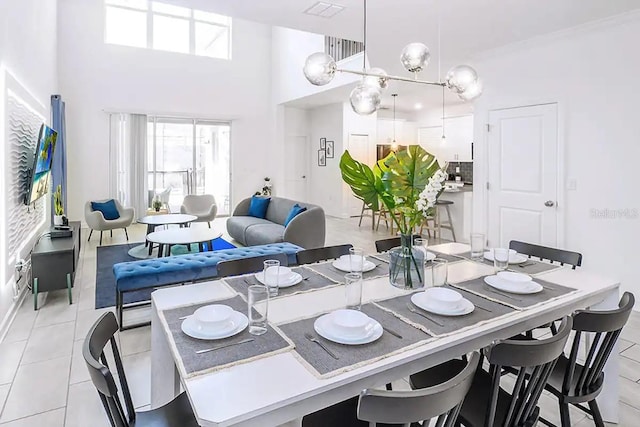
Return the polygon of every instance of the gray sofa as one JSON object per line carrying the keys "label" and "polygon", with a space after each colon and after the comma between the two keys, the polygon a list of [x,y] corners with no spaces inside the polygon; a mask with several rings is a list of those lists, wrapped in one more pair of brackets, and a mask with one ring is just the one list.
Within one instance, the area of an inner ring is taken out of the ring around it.
{"label": "gray sofa", "polygon": [[[232,215],[227,221],[227,230],[230,236],[240,243],[246,246],[251,246],[282,242],[289,242],[307,249],[323,247],[325,242],[325,217],[324,210],[318,206],[272,196],[264,219],[248,216],[251,198],[244,199],[236,207]],[[285,227],[284,223],[292,207],[296,203],[308,209],[299,214]]]}

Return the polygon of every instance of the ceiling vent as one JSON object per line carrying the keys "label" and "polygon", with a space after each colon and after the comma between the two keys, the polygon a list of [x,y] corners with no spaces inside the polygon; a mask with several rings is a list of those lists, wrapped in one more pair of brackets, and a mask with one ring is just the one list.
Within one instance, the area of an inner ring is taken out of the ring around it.
{"label": "ceiling vent", "polygon": [[304,12],[305,14],[327,18],[332,18],[338,13],[344,10],[344,6],[329,3],[325,2],[317,2],[306,10]]}

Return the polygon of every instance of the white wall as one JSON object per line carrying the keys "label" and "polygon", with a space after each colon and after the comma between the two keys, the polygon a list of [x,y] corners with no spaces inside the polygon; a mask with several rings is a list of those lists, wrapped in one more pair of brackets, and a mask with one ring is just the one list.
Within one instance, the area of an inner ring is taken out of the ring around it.
{"label": "white wall", "polygon": [[232,204],[251,195],[262,185],[263,176],[273,176],[282,165],[274,151],[275,111],[271,102],[271,28],[265,25],[233,19],[233,61],[228,61],[173,53],[104,44],[104,5],[102,0],[59,0],[59,70],[61,91],[67,103],[67,124],[69,183],[69,214],[72,219],[83,218],[83,202],[108,195],[109,172],[108,117],[104,110],[227,120],[232,120]]}
{"label": "white wall", "polygon": [[[6,153],[5,108],[5,95],[9,87],[26,101],[33,102],[32,108],[49,120],[50,110],[50,96],[57,91],[56,51],[56,0],[22,0],[3,2],[0,17],[0,165],[4,165]],[[10,317],[14,307],[12,281],[8,283],[0,283],[0,336]],[[10,273],[11,265],[7,265],[4,236],[6,236],[4,202],[0,200],[0,276],[4,282],[5,273]],[[23,258],[27,257],[32,245],[31,241],[26,242],[21,254]],[[0,189],[4,195],[5,173],[0,173]]]}
{"label": "white wall", "polygon": [[[324,52],[324,36],[318,34],[280,27],[272,27],[273,50],[272,57],[273,75],[272,79],[273,91],[273,100],[275,104],[279,104],[302,98],[359,81],[360,77],[349,74],[337,73],[333,81],[325,86],[315,86],[308,82],[303,73],[303,66],[308,56],[315,52]],[[356,55],[339,62],[338,68],[362,70],[362,55]]]}
{"label": "white wall", "polygon": [[[310,132],[310,160],[309,201],[322,207],[327,215],[339,216],[343,214],[342,204],[343,196],[342,181],[339,166],[339,157],[343,151],[343,104],[333,104],[309,110]],[[324,168],[317,165],[317,152],[320,138],[334,141],[335,157],[327,160],[327,164]]]}
{"label": "white wall", "polygon": [[[559,139],[564,145],[564,181],[575,180],[577,186],[574,191],[560,190],[564,195],[564,232],[563,247],[584,253],[584,267],[621,280],[625,289],[640,293],[640,264],[634,261],[640,236],[640,191],[638,187],[637,170],[640,153],[640,124],[637,105],[640,95],[640,57],[630,45],[640,38],[640,17],[630,15],[612,23],[562,36],[550,37],[500,51],[474,63],[485,84],[484,93],[475,103],[475,124],[476,154],[474,166],[475,182],[483,182],[486,174],[486,125],[490,109],[554,102],[559,106]],[[486,223],[483,185],[474,187],[475,230],[485,229]],[[592,209],[622,210],[622,217],[599,219],[593,217]]]}

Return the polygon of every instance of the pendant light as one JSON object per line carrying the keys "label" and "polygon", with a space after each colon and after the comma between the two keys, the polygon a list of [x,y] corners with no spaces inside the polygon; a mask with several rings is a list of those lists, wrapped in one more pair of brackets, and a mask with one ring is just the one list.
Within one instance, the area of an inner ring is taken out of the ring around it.
{"label": "pendant light", "polygon": [[393,101],[393,140],[390,148],[392,152],[396,152],[398,149],[398,145],[396,141],[396,98],[399,94],[395,93],[393,95],[392,93]]}
{"label": "pendant light", "polygon": [[338,72],[359,75],[363,77],[362,81],[353,89],[350,95],[350,102],[353,109],[357,114],[366,115],[371,114],[379,109],[381,97],[381,91],[387,87],[390,80],[445,87],[455,93],[464,101],[470,101],[481,95],[483,88],[475,70],[467,65],[459,65],[450,69],[443,82],[439,71],[439,77],[437,82],[418,79],[418,73],[427,68],[431,55],[428,47],[422,43],[411,43],[405,46],[400,55],[400,61],[405,69],[413,74],[412,78],[388,75],[384,70],[377,68],[366,69],[367,47],[367,0],[363,0],[363,67],[361,71],[338,68],[334,58],[323,52],[314,53],[307,58],[303,68],[304,75],[310,83],[320,86],[330,83]]}

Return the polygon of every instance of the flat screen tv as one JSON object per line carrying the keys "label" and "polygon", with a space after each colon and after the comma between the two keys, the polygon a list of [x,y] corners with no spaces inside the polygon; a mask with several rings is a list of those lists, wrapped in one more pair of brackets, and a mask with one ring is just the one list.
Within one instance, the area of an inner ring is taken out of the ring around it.
{"label": "flat screen tv", "polygon": [[57,132],[49,127],[43,124],[40,129],[34,157],[33,166],[30,172],[29,177],[28,186],[25,198],[25,204],[31,204],[48,193],[52,163],[54,153],[57,139]]}

